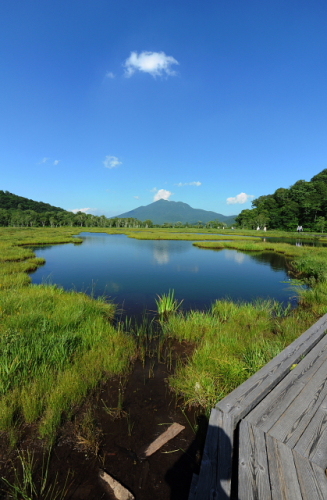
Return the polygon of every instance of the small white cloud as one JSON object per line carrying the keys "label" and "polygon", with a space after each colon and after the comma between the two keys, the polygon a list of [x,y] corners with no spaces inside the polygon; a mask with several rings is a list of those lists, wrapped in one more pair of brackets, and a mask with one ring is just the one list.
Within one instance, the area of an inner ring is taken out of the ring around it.
{"label": "small white cloud", "polygon": [[110,72],[108,71],[105,76],[107,77],[105,78],[114,79],[116,75],[112,72]]}
{"label": "small white cloud", "polygon": [[173,193],[167,190],[161,189],[159,190],[158,190],[154,197],[154,201],[157,201],[161,199],[166,200],[168,200]]}
{"label": "small white cloud", "polygon": [[139,199],[139,196],[134,196],[135,199]]}
{"label": "small white cloud", "polygon": [[44,164],[45,163],[50,159],[48,157],[44,157],[39,163],[40,164]]}
{"label": "small white cloud", "polygon": [[151,74],[154,77],[167,75],[171,76],[176,74],[176,72],[170,68],[172,65],[179,64],[178,61],[171,56],[167,56],[164,52],[150,52],[144,51],[139,54],[136,52],[131,52],[130,56],[125,62],[123,66],[125,67],[125,75],[128,77],[132,76],[136,71],[139,71]]}
{"label": "small white cloud", "polygon": [[202,183],[198,181],[194,181],[194,182],[185,183],[181,183],[181,182],[177,184],[174,184],[179,187],[186,186],[201,186],[202,184]]}
{"label": "small white cloud", "polygon": [[154,187],[154,188],[149,191],[151,192],[157,192],[158,191],[156,187]]}
{"label": "small white cloud", "polygon": [[76,209],[73,209],[70,211],[76,214],[77,212],[81,212],[86,213],[91,210],[95,210],[97,209],[87,208],[80,208]]}
{"label": "small white cloud", "polygon": [[113,156],[106,156],[105,161],[104,159],[103,163],[105,167],[110,169],[115,168],[121,165],[122,163],[117,157]]}
{"label": "small white cloud", "polygon": [[249,195],[243,192],[234,197],[230,197],[226,199],[227,204],[243,204],[253,199],[254,197],[254,195]]}
{"label": "small white cloud", "polygon": [[57,166],[59,164],[61,160],[55,160],[53,163],[54,166]]}

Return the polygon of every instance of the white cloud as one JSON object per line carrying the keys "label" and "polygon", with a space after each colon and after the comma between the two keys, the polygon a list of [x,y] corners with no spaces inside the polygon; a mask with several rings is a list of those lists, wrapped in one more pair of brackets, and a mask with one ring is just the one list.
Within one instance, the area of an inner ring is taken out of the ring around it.
{"label": "white cloud", "polygon": [[249,195],[243,192],[234,197],[230,197],[226,199],[227,204],[243,204],[253,199],[254,197],[254,195]]}
{"label": "white cloud", "polygon": [[107,77],[105,78],[114,79],[116,75],[112,72],[110,72],[108,71],[105,76]]}
{"label": "white cloud", "polygon": [[154,188],[149,191],[151,192],[157,192],[158,191],[156,187],[154,187]]}
{"label": "white cloud", "polygon": [[48,157],[44,157],[39,163],[40,164],[44,164],[45,163],[50,159]]}
{"label": "white cloud", "polygon": [[123,66],[125,67],[125,74],[128,78],[137,71],[139,71],[151,74],[154,77],[167,75],[171,76],[176,74],[176,72],[170,68],[172,65],[179,64],[178,61],[171,56],[167,56],[164,52],[150,52],[144,51],[139,54],[136,52],[131,52],[130,56],[125,62]]}
{"label": "white cloud", "polygon": [[139,196],[134,196],[135,199],[139,199]]}
{"label": "white cloud", "polygon": [[113,156],[106,156],[105,161],[104,159],[103,163],[105,167],[110,169],[115,168],[121,165],[122,163],[117,157]]}
{"label": "white cloud", "polygon": [[72,209],[71,212],[75,213],[80,212],[86,213],[91,210],[96,210],[98,209],[86,208],[80,208],[76,209]]}
{"label": "white cloud", "polygon": [[167,190],[161,189],[159,190],[158,190],[154,197],[154,201],[157,201],[161,199],[168,200],[169,198],[173,193]]}
{"label": "white cloud", "polygon": [[174,184],[179,187],[186,186],[201,186],[202,184],[202,183],[198,181],[194,181],[194,182],[185,183],[181,183],[181,182],[177,184]]}
{"label": "white cloud", "polygon": [[57,166],[59,164],[61,160],[55,160],[53,163],[54,166]]}

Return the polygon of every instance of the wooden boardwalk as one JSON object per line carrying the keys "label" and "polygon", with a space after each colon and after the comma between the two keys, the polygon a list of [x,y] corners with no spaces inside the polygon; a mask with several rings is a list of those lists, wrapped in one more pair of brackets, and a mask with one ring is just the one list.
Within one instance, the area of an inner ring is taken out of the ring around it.
{"label": "wooden boardwalk", "polygon": [[194,476],[188,500],[327,500],[327,334],[327,314],[316,323],[269,363],[217,404],[211,413],[205,447],[199,476]]}

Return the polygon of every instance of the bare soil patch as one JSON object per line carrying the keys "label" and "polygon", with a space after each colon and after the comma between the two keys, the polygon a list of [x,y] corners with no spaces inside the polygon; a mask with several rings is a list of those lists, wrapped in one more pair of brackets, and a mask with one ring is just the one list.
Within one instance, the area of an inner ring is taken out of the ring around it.
{"label": "bare soil patch", "polygon": [[[65,423],[52,450],[49,471],[49,482],[57,482],[59,490],[66,491],[65,500],[95,500],[115,498],[104,486],[99,477],[99,470],[106,471],[130,491],[137,500],[187,500],[193,472],[198,472],[205,436],[207,420],[200,410],[183,410],[182,404],[169,389],[167,379],[171,372],[166,365],[153,358],[147,358],[144,364],[139,360],[135,362],[131,373],[126,380],[110,379],[92,394],[71,420]],[[140,459],[142,450],[169,427],[174,421],[186,427],[183,431],[146,459]],[[33,450],[39,465],[44,454],[41,441],[35,438],[35,429],[27,428],[23,434],[20,444],[21,450]],[[19,470],[17,463],[17,450],[13,450],[9,456],[3,452],[0,463],[0,475],[13,481],[12,464]],[[190,350],[190,346],[177,344],[174,351],[177,356],[184,355]],[[12,498],[3,493],[1,498]],[[40,466],[35,474],[40,473]]]}

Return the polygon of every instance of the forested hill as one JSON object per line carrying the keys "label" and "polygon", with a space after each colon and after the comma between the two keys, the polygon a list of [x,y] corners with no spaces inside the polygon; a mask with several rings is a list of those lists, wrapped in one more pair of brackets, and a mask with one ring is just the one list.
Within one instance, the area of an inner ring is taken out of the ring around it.
{"label": "forested hill", "polygon": [[54,212],[65,211],[63,208],[55,207],[47,203],[34,201],[30,199],[13,194],[7,191],[0,190],[0,208],[8,210],[11,209],[28,210],[32,210],[37,213],[50,212]]}
{"label": "forested hill", "polygon": [[276,229],[292,231],[296,231],[298,225],[302,226],[304,231],[319,231],[323,232],[327,225],[327,169],[325,169],[313,177],[310,181],[300,180],[288,188],[279,188],[273,194],[261,196],[252,202],[253,209],[244,210],[236,217],[236,221],[239,227],[252,229],[266,226],[270,229]]}

